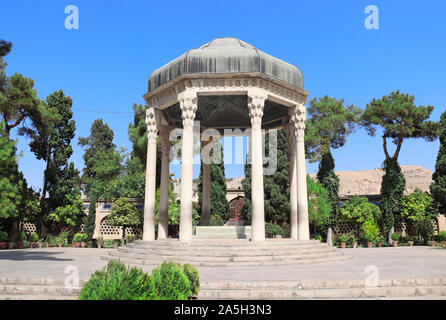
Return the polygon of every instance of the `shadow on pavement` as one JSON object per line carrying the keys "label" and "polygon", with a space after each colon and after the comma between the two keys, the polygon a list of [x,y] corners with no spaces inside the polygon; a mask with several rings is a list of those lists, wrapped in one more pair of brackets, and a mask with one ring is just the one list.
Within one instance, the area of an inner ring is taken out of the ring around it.
{"label": "shadow on pavement", "polygon": [[0,260],[14,260],[18,261],[35,260],[59,261],[71,261],[74,259],[66,258],[59,258],[55,256],[64,253],[63,251],[41,251],[35,252],[15,250],[13,251],[0,252]]}

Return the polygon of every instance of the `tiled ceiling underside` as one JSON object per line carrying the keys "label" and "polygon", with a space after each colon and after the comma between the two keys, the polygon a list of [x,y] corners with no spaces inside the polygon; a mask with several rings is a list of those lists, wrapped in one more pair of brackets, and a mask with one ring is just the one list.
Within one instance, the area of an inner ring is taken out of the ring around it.
{"label": "tiled ceiling underside", "polygon": [[[211,128],[249,128],[251,125],[247,103],[247,96],[239,95],[233,95],[229,96],[199,96],[198,101],[198,111],[197,109],[195,120],[200,122],[200,126]],[[282,119],[288,115],[288,108],[274,102],[267,100],[264,107],[264,111],[262,119],[262,127],[269,128],[277,126],[281,124]],[[181,111],[179,107],[179,102],[163,110],[166,117],[170,123],[180,127],[182,126]]]}

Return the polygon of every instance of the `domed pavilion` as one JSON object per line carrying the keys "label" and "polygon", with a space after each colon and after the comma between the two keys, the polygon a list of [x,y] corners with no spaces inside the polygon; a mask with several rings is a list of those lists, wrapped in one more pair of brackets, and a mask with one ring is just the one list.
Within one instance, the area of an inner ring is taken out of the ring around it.
{"label": "domed pavilion", "polygon": [[[249,129],[249,148],[252,170],[251,184],[256,188],[252,193],[251,232],[252,242],[262,242],[265,238],[263,171],[262,129],[267,130],[283,128],[287,134],[290,156],[290,229],[291,238],[297,240],[309,240],[309,226],[307,200],[304,134],[306,114],[305,103],[309,93],[304,90],[303,75],[297,67],[269,55],[251,45],[236,38],[217,38],[196,49],[190,50],[152,73],[148,82],[148,92],[143,96],[148,106],[146,117],[148,142],[143,235],[143,241],[155,241],[155,195],[157,138],[159,134],[162,151],[158,239],[166,239],[168,234],[168,201],[170,136],[173,129],[182,129],[181,154],[181,182],[179,242],[191,242],[193,235],[192,210],[193,180],[193,146],[194,122],[199,121],[200,132],[211,129],[221,132],[225,129]],[[206,223],[210,216],[210,164],[203,162],[203,197],[201,221]],[[204,147],[211,140],[208,135],[201,134],[201,142]]]}

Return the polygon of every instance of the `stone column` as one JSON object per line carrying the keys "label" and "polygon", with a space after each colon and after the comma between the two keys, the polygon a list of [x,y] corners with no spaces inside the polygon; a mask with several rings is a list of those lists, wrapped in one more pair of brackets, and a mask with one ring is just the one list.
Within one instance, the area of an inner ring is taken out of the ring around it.
{"label": "stone column", "polygon": [[[212,157],[206,155],[206,159],[204,158],[202,152],[202,183],[203,187],[202,192],[202,210],[200,220],[200,225],[210,225],[210,200],[211,196],[210,187],[210,162]],[[212,143],[212,137],[210,140],[201,142],[203,149],[210,143]]]}
{"label": "stone column", "polygon": [[156,144],[157,130],[157,124],[154,107],[149,107],[146,112],[147,135],[148,139],[147,150],[146,175],[145,186],[144,213],[143,236],[143,240],[148,241],[155,240],[155,203],[156,181],[156,160],[157,148]]}
{"label": "stone column", "polygon": [[289,154],[290,188],[290,238],[298,241],[298,217],[297,194],[297,173],[296,150],[296,137],[294,128],[294,124],[290,122],[286,124],[286,132],[288,140]]}
{"label": "stone column", "polygon": [[179,240],[182,242],[190,242],[192,239],[192,210],[193,188],[193,123],[197,107],[197,93],[186,90],[179,95],[180,107],[182,111],[183,126],[182,147],[181,151],[182,157],[181,182],[180,205],[180,223]]}
{"label": "stone column", "polygon": [[265,240],[264,198],[263,173],[263,160],[262,139],[261,124],[263,113],[263,109],[266,98],[266,93],[260,89],[248,91],[248,105],[252,128],[250,140],[251,148],[251,165],[252,171],[251,184],[253,188],[253,192],[251,194],[252,211],[251,216],[251,240],[257,242]]}
{"label": "stone column", "polygon": [[298,228],[298,240],[309,240],[310,236],[309,229],[308,206],[307,193],[306,170],[305,155],[304,137],[305,125],[305,118],[306,118],[304,105],[297,105],[290,110],[290,121],[294,126],[296,142],[296,158],[297,180],[297,188]]}
{"label": "stone column", "polygon": [[169,190],[169,159],[170,145],[169,136],[170,132],[167,128],[163,128],[160,132],[160,138],[162,154],[161,174],[160,185],[160,193],[159,214],[158,235],[158,239],[166,239],[168,236],[168,216],[169,200],[168,196]]}

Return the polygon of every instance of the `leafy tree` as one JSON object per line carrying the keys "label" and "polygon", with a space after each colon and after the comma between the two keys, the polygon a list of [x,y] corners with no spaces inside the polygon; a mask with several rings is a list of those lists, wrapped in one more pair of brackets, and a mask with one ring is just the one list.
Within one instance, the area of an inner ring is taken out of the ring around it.
{"label": "leafy tree", "polygon": [[145,172],[144,167],[140,161],[140,159],[136,157],[127,157],[125,164],[122,171],[121,176],[118,181],[118,186],[120,197],[137,198],[144,198],[145,194]]}
{"label": "leafy tree", "polygon": [[307,109],[307,112],[310,117],[306,122],[305,137],[305,144],[307,156],[310,162],[321,161],[323,155],[329,153],[331,149],[336,149],[345,145],[348,135],[354,132],[356,123],[357,123],[362,110],[352,105],[344,106],[344,99],[338,100],[327,95],[319,99],[315,98],[310,101],[310,105]]}
{"label": "leafy tree", "polygon": [[344,99],[338,99],[326,96],[319,99],[315,98],[311,100],[307,112],[310,118],[306,121],[305,138],[305,144],[307,157],[311,162],[320,161],[317,176],[318,180],[326,190],[331,208],[330,217],[326,222],[329,229],[327,233],[332,234],[332,228],[336,221],[337,210],[339,202],[338,194],[339,190],[339,180],[334,171],[335,165],[334,160],[331,153],[331,149],[336,149],[345,145],[347,138],[355,129],[355,127],[360,118],[361,110],[353,105],[344,106]]}
{"label": "leafy tree", "polygon": [[[366,108],[361,118],[361,125],[365,127],[369,135],[374,136],[378,127],[382,128],[382,136],[385,159],[383,166],[385,173],[383,177],[381,189],[382,200],[381,204],[386,229],[389,233],[389,242],[391,242],[390,236],[394,231],[395,216],[398,214],[405,185],[405,181],[398,164],[398,159],[404,139],[415,138],[423,138],[427,141],[432,141],[436,139],[438,126],[435,122],[426,120],[430,117],[433,110],[433,106],[416,106],[414,102],[416,97],[401,93],[399,90],[379,99],[373,98]],[[387,144],[389,138],[396,146],[393,156],[389,154]]]}
{"label": "leafy tree", "polygon": [[375,224],[378,224],[381,218],[381,211],[379,207],[375,204],[369,202],[367,198],[359,196],[354,196],[347,201],[340,207],[339,212],[339,221],[349,224],[352,226],[362,226],[366,221],[371,221]]}
{"label": "leafy tree", "polygon": [[[214,163],[213,158],[213,151],[211,151],[210,158],[211,156],[210,173],[210,211],[213,215],[217,214],[221,217],[223,221],[227,221],[229,218],[229,203],[226,197],[226,182],[223,158],[217,160],[221,163]],[[199,210],[201,214],[202,195],[203,187],[202,179],[203,162],[200,166],[199,182],[198,186]],[[222,155],[222,149],[221,142],[217,140],[211,142],[215,145],[217,145],[216,148],[220,148],[220,155]]]}
{"label": "leafy tree", "polygon": [[118,185],[120,176],[122,172],[122,157],[120,152],[116,150],[116,146],[113,142],[114,133],[107,124],[103,123],[102,119],[98,119],[93,122],[91,129],[90,136],[79,138],[79,143],[85,150],[83,157],[85,164],[82,177],[82,183],[83,189],[89,198],[101,199],[112,199],[119,198]]}
{"label": "leafy tree", "polygon": [[440,119],[438,131],[439,138],[440,142],[440,146],[436,162],[435,171],[432,178],[433,179],[432,183],[430,187],[430,191],[435,202],[438,207],[440,213],[446,215],[446,112],[443,112]]}
{"label": "leafy tree", "polygon": [[432,220],[438,216],[438,212],[432,197],[426,192],[421,191],[420,189],[416,189],[412,194],[407,195],[402,199],[401,208],[401,217],[414,226],[417,234],[422,241],[426,242],[433,234],[434,229]]}
{"label": "leafy tree", "polygon": [[[80,196],[79,179],[79,172],[74,167],[74,163],[68,163],[68,159],[72,156],[73,150],[70,142],[74,138],[76,126],[73,119],[72,104],[72,99],[64,94],[62,89],[53,93],[47,97],[47,104],[49,109],[53,110],[57,116],[52,121],[52,125],[50,129],[39,127],[30,144],[31,151],[35,153],[37,159],[46,161],[46,166],[40,204],[40,209],[36,216],[37,228],[37,233],[42,237],[42,223],[49,227],[52,221],[59,223],[58,230],[65,225],[59,225],[64,223],[73,227],[73,219],[72,215],[82,216],[83,212],[77,200]],[[64,217],[56,217],[57,213],[70,216],[70,218]],[[73,210],[79,210],[74,213]]]}
{"label": "leafy tree", "polygon": [[330,216],[331,209],[328,194],[322,184],[313,180],[308,174],[307,177],[307,183],[308,205],[309,220],[314,226],[314,233],[317,234],[317,228],[321,229],[325,229],[328,223]]}
{"label": "leafy tree", "polygon": [[124,246],[125,242],[125,234],[126,228],[131,227],[141,227],[143,221],[141,213],[133,203],[129,202],[127,198],[122,198],[115,201],[113,205],[111,214],[107,216],[107,224],[113,226],[120,226],[123,228],[121,242]]}

